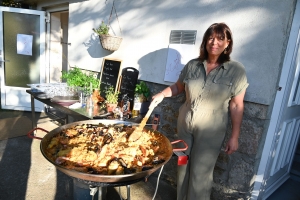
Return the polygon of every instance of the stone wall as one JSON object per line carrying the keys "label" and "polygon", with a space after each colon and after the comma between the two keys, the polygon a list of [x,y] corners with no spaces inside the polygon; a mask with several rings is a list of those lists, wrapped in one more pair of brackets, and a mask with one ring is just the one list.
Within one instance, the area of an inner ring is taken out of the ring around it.
{"label": "stone wall", "polygon": [[[245,103],[244,115],[241,130],[239,141],[239,148],[233,155],[228,155],[221,151],[214,170],[214,185],[212,194],[213,198],[212,199],[250,199],[254,177],[257,170],[256,166],[257,164],[257,156],[261,154],[259,151],[259,145],[264,131],[264,127],[268,120],[267,118],[268,106],[246,102]],[[227,136],[224,142],[224,146],[231,132],[231,127],[229,126],[227,130]]]}
{"label": "stone wall", "polygon": [[[233,155],[228,155],[221,151],[214,170],[214,184],[212,192],[212,199],[221,200],[230,199],[249,199],[251,195],[253,181],[256,170],[255,166],[257,165],[256,160],[261,152],[258,152],[259,147],[259,143],[262,137],[267,118],[268,106],[246,102],[245,103],[245,107],[243,120],[239,142],[239,148]],[[176,126],[179,106],[185,101],[185,95],[180,95],[176,97],[166,98],[153,110],[152,118],[154,114],[159,114],[161,118],[158,130],[168,137],[171,142],[177,139],[177,133]],[[176,188],[176,175],[177,159],[174,155],[169,162],[165,166],[161,177],[167,181]],[[162,90],[167,86],[154,83],[146,82],[151,90],[151,94],[154,95]],[[227,135],[224,141],[224,148],[231,131],[231,126],[228,126]]]}

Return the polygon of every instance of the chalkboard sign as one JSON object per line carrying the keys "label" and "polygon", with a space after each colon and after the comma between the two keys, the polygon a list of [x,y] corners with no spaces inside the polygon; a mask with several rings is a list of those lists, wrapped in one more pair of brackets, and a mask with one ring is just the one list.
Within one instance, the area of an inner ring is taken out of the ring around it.
{"label": "chalkboard sign", "polygon": [[127,95],[127,98],[128,96],[130,103],[130,107],[132,111],[133,106],[134,94],[135,87],[137,83],[139,72],[137,69],[131,67],[127,67],[122,70],[121,81],[120,85],[120,89],[119,102],[125,96],[123,95]]}
{"label": "chalkboard sign", "polygon": [[121,63],[122,61],[120,60],[108,59],[103,59],[101,75],[100,76],[100,88],[101,96],[105,98],[105,92],[109,87],[113,87],[115,90],[116,91],[118,90],[117,85],[118,87],[120,73]]}

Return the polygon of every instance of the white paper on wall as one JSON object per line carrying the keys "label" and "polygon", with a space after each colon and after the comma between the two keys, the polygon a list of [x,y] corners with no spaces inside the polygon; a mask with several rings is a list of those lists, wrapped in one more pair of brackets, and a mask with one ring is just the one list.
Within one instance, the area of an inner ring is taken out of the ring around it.
{"label": "white paper on wall", "polygon": [[33,37],[32,35],[18,34],[17,35],[17,54],[28,55],[32,56],[32,47]]}
{"label": "white paper on wall", "polygon": [[180,73],[186,63],[192,59],[196,58],[198,56],[196,55],[195,54],[195,45],[181,44],[170,44],[168,49],[168,53],[166,67],[164,79],[164,81],[172,82],[176,82],[178,79]]}

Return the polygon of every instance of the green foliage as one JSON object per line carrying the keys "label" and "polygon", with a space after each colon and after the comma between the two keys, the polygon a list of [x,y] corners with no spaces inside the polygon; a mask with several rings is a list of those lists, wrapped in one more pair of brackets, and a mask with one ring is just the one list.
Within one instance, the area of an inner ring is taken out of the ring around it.
{"label": "green foliage", "polygon": [[21,8],[22,6],[22,4],[20,2],[12,0],[3,0],[1,5],[1,2],[0,4],[1,6],[12,7]]}
{"label": "green foliage", "polygon": [[150,90],[144,81],[140,81],[137,85],[136,83],[135,92],[135,94],[140,95],[142,99],[141,101],[144,102],[142,101],[147,101],[150,96]]}
{"label": "green foliage", "polygon": [[90,87],[90,84],[92,84],[92,88],[99,88],[99,83],[100,80],[96,77],[96,73],[88,72],[90,73],[85,73],[80,69],[76,66],[74,68],[69,70],[68,72],[64,71],[62,71],[62,76],[61,78],[66,80],[68,85],[70,86],[85,87]]}
{"label": "green foliage", "polygon": [[93,31],[99,35],[109,35],[108,31],[109,33],[109,26],[108,25],[104,23],[104,22],[103,20],[101,24],[97,29],[93,28]]}
{"label": "green foliage", "polygon": [[119,93],[117,90],[115,93],[115,89],[113,87],[109,87],[105,92],[106,95],[105,99],[106,97],[106,103],[110,103],[114,104],[115,102],[117,105],[118,101],[118,97]]}

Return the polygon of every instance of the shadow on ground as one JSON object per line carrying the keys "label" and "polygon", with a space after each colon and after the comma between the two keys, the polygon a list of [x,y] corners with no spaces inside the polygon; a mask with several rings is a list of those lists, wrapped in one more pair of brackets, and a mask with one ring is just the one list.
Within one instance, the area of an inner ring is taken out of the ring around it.
{"label": "shadow on ground", "polygon": [[[72,178],[57,170],[54,165],[44,158],[40,150],[40,140],[32,139],[25,136],[21,136],[0,141],[0,176],[2,181],[0,183],[0,199],[24,199],[67,200],[74,200],[72,199],[85,200],[83,199],[73,192],[74,187],[73,178]],[[147,182],[141,181],[137,183],[130,185],[130,200],[138,200],[142,199],[146,200],[150,199],[154,196],[159,170],[158,170],[149,177]],[[155,200],[172,200],[176,199],[176,188],[160,177],[158,189]],[[52,118],[42,113],[36,113],[36,117],[38,126],[44,128],[49,131],[53,130],[53,127],[59,127],[60,123],[54,123]],[[108,187],[106,197],[107,200],[120,200],[119,191],[124,199],[126,199],[127,193],[126,186],[119,187],[121,188]],[[0,110],[0,119],[7,118],[25,116],[31,119],[31,112],[14,111]],[[88,194],[90,190],[84,190],[83,193]],[[92,196],[88,195],[85,199],[92,199]],[[96,195],[94,200],[98,199]]]}

